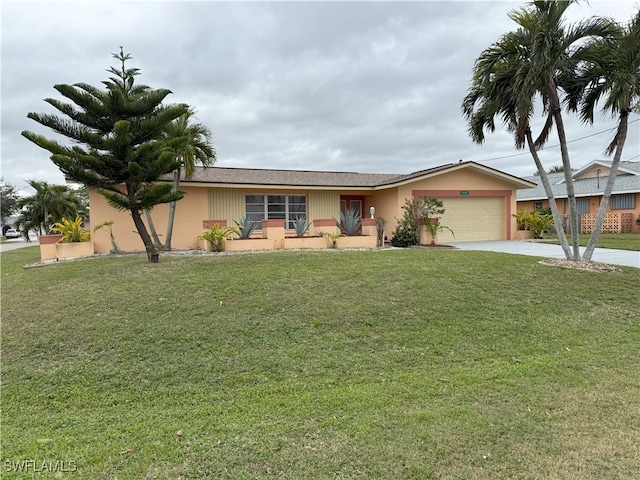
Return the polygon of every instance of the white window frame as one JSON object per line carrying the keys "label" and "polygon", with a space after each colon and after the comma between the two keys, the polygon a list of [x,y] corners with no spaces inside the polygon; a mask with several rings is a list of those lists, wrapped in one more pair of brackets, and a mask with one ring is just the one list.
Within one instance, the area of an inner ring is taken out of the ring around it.
{"label": "white window frame", "polygon": [[[301,217],[307,219],[307,195],[283,194],[245,194],[245,215],[259,222],[258,229],[261,229],[261,221],[265,219],[285,219],[285,229],[290,230],[294,229],[293,223],[296,219]],[[278,206],[276,205],[284,206],[284,211],[275,211],[273,208],[270,212],[269,206]],[[249,197],[256,197],[255,200],[262,196],[262,201],[249,202]],[[284,203],[276,201],[276,197],[283,197]],[[301,206],[304,206],[304,212],[294,211],[299,210]],[[293,200],[303,199],[303,202]],[[255,206],[249,210],[249,205]],[[259,210],[261,205],[263,211],[256,211]]]}

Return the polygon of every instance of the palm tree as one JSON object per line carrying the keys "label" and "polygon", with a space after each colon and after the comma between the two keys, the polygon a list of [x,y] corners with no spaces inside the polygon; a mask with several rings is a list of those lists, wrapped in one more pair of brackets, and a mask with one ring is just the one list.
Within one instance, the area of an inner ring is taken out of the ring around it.
{"label": "palm tree", "polygon": [[579,111],[581,119],[586,123],[593,123],[595,109],[602,101],[604,111],[618,116],[618,125],[613,139],[606,149],[605,154],[610,155],[614,154],[608,178],[588,245],[581,259],[586,262],[590,261],[602,227],[606,211],[617,173],[627,135],[629,115],[640,102],[640,11],[624,26],[616,26],[614,35],[601,39],[586,46],[579,54],[582,61],[574,75],[567,77],[568,106],[570,110]]}
{"label": "palm tree", "polygon": [[[196,165],[199,163],[204,167],[212,166],[216,160],[216,153],[214,148],[211,144],[212,133],[208,127],[200,123],[189,123],[194,113],[190,108],[187,113],[183,114],[165,127],[163,133],[166,139],[175,141],[174,152],[175,161],[180,162],[180,166],[173,172],[172,192],[178,192],[183,169],[185,179],[191,178],[195,172]],[[171,242],[177,201],[169,203],[169,211],[166,238],[163,248],[171,251]],[[155,241],[159,244],[159,240],[149,214],[147,215]]]}
{"label": "palm tree", "polygon": [[63,217],[73,218],[77,215],[86,216],[86,204],[79,193],[65,185],[54,185],[44,181],[28,180],[27,183],[36,191],[32,196],[21,198],[16,205],[21,212],[15,224],[25,231],[33,230],[38,234],[47,234],[54,223],[60,222]]}
{"label": "palm tree", "polygon": [[572,239],[573,260],[580,260],[579,241],[579,221],[572,172],[562,114],[560,78],[575,69],[575,65],[579,60],[576,54],[584,42],[596,38],[606,37],[611,34],[610,22],[602,18],[594,17],[566,27],[563,18],[567,9],[577,0],[535,0],[527,7],[512,12],[508,15],[528,34],[530,60],[526,84],[534,85],[537,92],[542,96],[545,113],[550,113],[543,131],[555,124],[561,151],[561,156],[570,211],[569,221]]}
{"label": "palm tree", "polygon": [[[536,158],[535,150],[542,147],[548,140],[552,128],[555,123],[559,141],[570,210],[570,224],[572,235],[572,251],[564,251],[568,259],[579,260],[579,222],[571,167],[563,121],[559,78],[574,70],[577,60],[574,54],[585,40],[610,34],[610,22],[596,17],[565,27],[563,17],[567,9],[576,0],[535,0],[526,7],[510,12],[509,17],[519,25],[518,30],[504,35],[496,44],[484,51],[476,62],[474,77],[474,86],[462,107],[471,122],[470,132],[487,127],[491,130],[495,128],[493,116],[501,115],[505,124],[515,133],[516,146],[522,148],[526,141],[534,158],[546,191],[550,195],[546,174]],[[531,144],[528,135],[535,96],[540,98],[546,121],[537,139]],[[479,87],[477,99],[489,99],[487,107],[481,106],[474,115],[474,87]],[[560,237],[565,236],[558,214],[554,212],[554,220]],[[550,204],[555,205],[554,196],[549,196]],[[505,71],[493,71],[501,68]],[[498,102],[498,106],[491,104]]]}
{"label": "palm tree", "polygon": [[521,150],[526,144],[540,173],[542,183],[548,198],[561,245],[567,258],[573,258],[562,224],[563,220],[559,213],[547,174],[542,165],[537,151],[544,142],[549,133],[549,113],[547,123],[538,140],[534,141],[531,130],[530,124],[536,92],[534,86],[526,83],[530,59],[528,45],[527,32],[523,30],[506,34],[497,42],[483,51],[476,61],[473,72],[472,84],[467,95],[463,101],[462,110],[469,123],[469,134],[475,142],[481,144],[485,139],[484,130],[495,131],[495,118],[499,117],[510,132],[514,133],[515,147]]}

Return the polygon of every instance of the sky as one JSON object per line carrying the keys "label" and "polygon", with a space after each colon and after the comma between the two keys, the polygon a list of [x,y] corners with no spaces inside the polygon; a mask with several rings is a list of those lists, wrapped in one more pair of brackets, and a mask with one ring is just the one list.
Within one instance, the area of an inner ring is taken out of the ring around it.
{"label": "sky", "polygon": [[[49,97],[65,100],[52,88],[56,84],[87,83],[101,87],[109,67],[119,65],[112,55],[121,47],[134,58],[126,66],[141,69],[136,83],[172,90],[166,102],[188,104],[196,110],[197,120],[211,129],[219,167],[230,167],[403,174],[458,161],[474,161],[517,176],[531,176],[536,169],[528,152],[515,150],[511,135],[501,126],[479,146],[470,139],[460,105],[469,88],[474,61],[483,50],[516,26],[507,13],[526,4],[520,1],[310,2],[121,1],[45,2],[3,0],[0,6],[1,30],[1,176],[24,193],[32,193],[25,180],[33,179],[62,184],[65,178],[49,158],[49,154],[20,135],[26,129],[57,139],[56,134],[26,117],[29,112],[58,113],[42,99]],[[565,114],[566,129],[572,165],[578,168],[604,156],[603,151],[612,138],[617,119],[603,113],[591,126]],[[607,16],[626,23],[640,7],[640,1],[593,0],[569,7],[568,22],[596,15]],[[640,115],[633,114],[622,160],[640,161]],[[556,136],[540,154],[546,168],[562,164]],[[541,125],[541,111],[532,124]]]}

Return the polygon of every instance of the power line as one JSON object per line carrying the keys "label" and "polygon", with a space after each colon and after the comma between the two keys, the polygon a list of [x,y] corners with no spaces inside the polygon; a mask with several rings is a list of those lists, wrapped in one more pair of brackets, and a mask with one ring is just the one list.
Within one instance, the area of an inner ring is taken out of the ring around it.
{"label": "power line", "polygon": [[[477,160],[478,163],[484,162],[488,162],[510,158],[531,154],[527,150],[527,152],[523,152],[504,156],[491,158],[484,160]],[[612,128],[598,132],[582,137],[572,140],[565,142],[568,144],[583,140],[594,136],[613,131],[617,129],[617,126]],[[542,148],[541,150],[556,148],[560,146],[560,144],[554,145]],[[640,118],[628,122],[628,125],[638,122]],[[639,154],[626,160],[628,161],[640,156]]]}

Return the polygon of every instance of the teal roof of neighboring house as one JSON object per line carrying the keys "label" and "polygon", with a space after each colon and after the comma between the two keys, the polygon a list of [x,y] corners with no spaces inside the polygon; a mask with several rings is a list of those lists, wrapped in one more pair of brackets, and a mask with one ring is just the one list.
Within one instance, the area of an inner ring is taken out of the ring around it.
{"label": "teal roof of neighboring house", "polygon": [[[612,194],[640,193],[640,162],[625,161],[620,163],[619,169],[615,181]],[[609,176],[603,176],[599,178],[594,178],[574,179],[574,186],[576,197],[602,196]],[[542,184],[539,176],[525,177],[525,179],[537,184],[535,188],[517,191],[517,201],[548,199]],[[565,198],[567,197],[564,173],[547,174],[551,185],[553,194],[555,198]],[[605,166],[610,166],[611,162],[600,161],[596,162]],[[580,174],[585,169],[583,168],[574,173],[574,177]]]}

